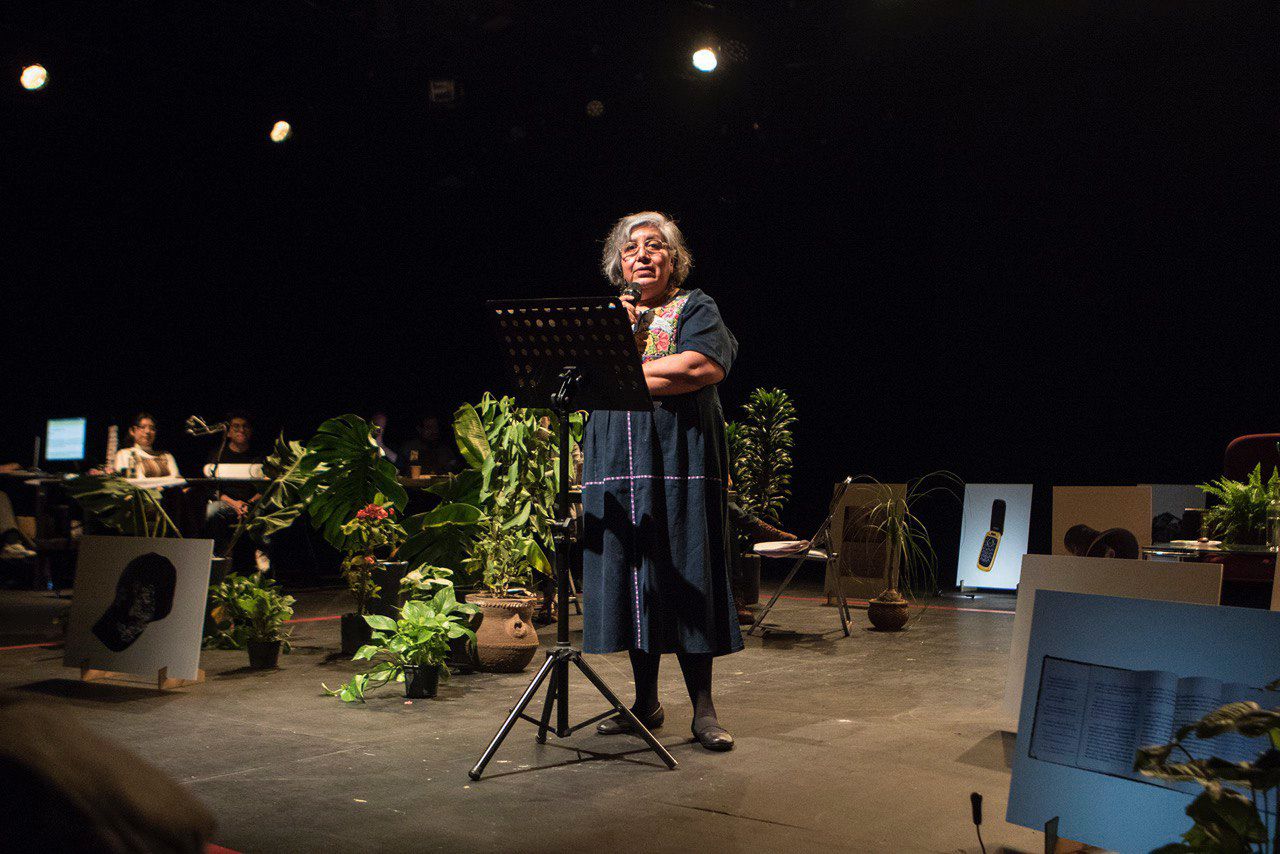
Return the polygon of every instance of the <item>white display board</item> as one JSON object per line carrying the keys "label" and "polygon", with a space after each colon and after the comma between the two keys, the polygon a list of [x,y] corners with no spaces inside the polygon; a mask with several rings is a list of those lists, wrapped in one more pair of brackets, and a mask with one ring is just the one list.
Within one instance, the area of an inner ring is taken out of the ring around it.
{"label": "white display board", "polygon": [[[1006,820],[1036,830],[1057,816],[1059,837],[1122,852],[1149,851],[1177,840],[1193,821],[1184,813],[1199,787],[1135,779],[1120,772],[1123,757],[1137,740],[1171,740],[1162,733],[1240,693],[1258,698],[1257,689],[1275,680],[1280,665],[1280,614],[1266,610],[1189,604],[1042,590],[1036,598]],[[1140,686],[1117,684],[1127,671],[1129,680],[1150,679],[1175,685],[1176,703],[1192,699],[1163,726],[1152,726],[1144,713],[1142,723],[1133,723],[1125,707],[1146,708]],[[1211,753],[1229,755],[1237,750],[1229,741],[1212,746]],[[1094,692],[1094,673],[1111,677],[1095,680],[1108,690]],[[1132,722],[1126,739],[1120,725],[1127,720]]]}
{"label": "white display board", "polygon": [[1027,655],[1038,591],[1050,590],[1198,604],[1215,605],[1220,601],[1223,567],[1219,564],[1133,560],[1044,555],[1026,555],[1022,562],[1003,706],[1006,727],[1011,731],[1015,728],[1021,706],[1023,681],[1027,667]]}
{"label": "white display board", "polygon": [[[959,586],[1011,590],[1017,587],[1022,557],[1027,554],[1033,486],[1029,484],[967,484],[965,488],[960,545],[956,578]],[[1004,531],[991,571],[978,570],[977,562],[983,539],[989,529],[993,502],[999,498],[1006,502]]]}
{"label": "white display board", "polygon": [[85,536],[80,546],[63,665],[151,676],[165,668],[169,679],[197,680],[213,547],[212,539],[145,538],[114,536]]}

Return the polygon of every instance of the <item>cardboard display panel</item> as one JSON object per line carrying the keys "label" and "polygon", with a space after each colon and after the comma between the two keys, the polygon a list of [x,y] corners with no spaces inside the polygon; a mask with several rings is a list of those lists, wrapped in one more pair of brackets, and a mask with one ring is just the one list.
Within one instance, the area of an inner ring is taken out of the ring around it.
{"label": "cardboard display panel", "polygon": [[213,547],[213,540],[94,536],[85,536],[81,542],[64,656],[65,666],[152,676],[164,669],[169,679],[198,680],[199,661]]}
{"label": "cardboard display panel", "polygon": [[1140,547],[1150,546],[1152,530],[1152,486],[1097,487],[1093,486],[1055,486],[1053,490],[1051,555],[1071,555],[1064,539],[1069,529],[1077,525],[1084,525],[1100,532],[1117,527],[1133,534]]}
{"label": "cardboard display panel", "polygon": [[883,592],[886,555],[883,537],[869,527],[867,521],[868,509],[871,504],[880,500],[886,489],[897,498],[905,496],[907,484],[885,484],[853,483],[848,487],[834,513],[831,526],[831,540],[837,552],[836,558],[828,560],[824,588],[824,592],[830,604],[837,591],[836,584],[842,584],[845,597],[867,599]]}
{"label": "cardboard display panel", "polygon": [[1023,679],[1028,665],[1027,654],[1038,591],[1049,590],[1210,605],[1219,603],[1223,571],[1220,564],[1091,558],[1068,556],[1027,555],[1023,558],[1019,585],[1003,707],[1006,725],[1012,730],[1018,717],[1022,696]]}
{"label": "cardboard display panel", "polygon": [[[1038,595],[1029,646],[1007,813],[1008,822],[1037,829],[1057,816],[1059,837],[1115,851],[1149,851],[1174,842],[1193,824],[1185,811],[1201,788],[1133,777],[1131,771],[1135,743],[1168,743],[1173,730],[1234,699],[1255,699],[1261,688],[1276,678],[1276,656],[1264,652],[1280,648],[1280,614],[1265,610],[1167,602],[1042,590]],[[1217,738],[1209,740],[1204,751],[1231,758],[1265,748]]]}

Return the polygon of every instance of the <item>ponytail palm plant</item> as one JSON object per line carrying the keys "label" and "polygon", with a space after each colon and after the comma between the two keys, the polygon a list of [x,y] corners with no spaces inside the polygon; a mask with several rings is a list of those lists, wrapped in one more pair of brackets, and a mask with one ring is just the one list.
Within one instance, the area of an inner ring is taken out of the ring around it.
{"label": "ponytail palm plant", "polygon": [[793,427],[797,420],[795,408],[787,392],[780,389],[759,389],[753,391],[744,407],[744,420],[728,424],[727,439],[731,465],[731,475],[743,509],[775,525],[780,524],[779,514],[791,493],[792,451],[794,442]]}
{"label": "ponytail palm plant", "polygon": [[917,502],[931,494],[941,492],[956,496],[951,484],[963,485],[959,478],[948,472],[934,472],[908,483],[905,491],[897,492],[873,478],[865,476],[855,479],[880,487],[867,507],[867,521],[872,531],[883,538],[886,552],[884,579],[885,588],[874,600],[880,602],[898,604],[919,591],[927,591],[936,587],[937,556],[927,528],[916,514]]}

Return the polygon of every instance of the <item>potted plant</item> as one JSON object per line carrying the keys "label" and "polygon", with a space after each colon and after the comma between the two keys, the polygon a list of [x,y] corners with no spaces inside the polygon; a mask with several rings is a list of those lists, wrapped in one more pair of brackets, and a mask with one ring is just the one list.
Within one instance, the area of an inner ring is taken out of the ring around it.
{"label": "potted plant", "polygon": [[[410,535],[398,554],[414,569],[424,566],[446,566],[460,571],[454,583],[460,598],[484,584],[479,566],[465,561],[486,520],[493,517],[500,492],[507,503],[501,517],[520,533],[536,567],[549,569],[553,546],[550,524],[553,519],[558,478],[555,442],[556,415],[548,410],[520,408],[511,397],[496,398],[486,393],[477,405],[463,404],[454,415],[454,438],[467,467],[462,473],[428,490],[441,498],[439,507],[406,520],[405,526]],[[581,441],[583,422],[581,412],[570,416],[571,441]]]}
{"label": "potted plant", "polygon": [[222,580],[210,585],[208,597],[209,610],[207,615],[203,643],[204,648],[225,649],[245,649],[247,645],[249,628],[243,617],[237,619],[239,614],[237,603],[240,598],[248,595],[253,586],[261,584],[272,585],[271,580],[264,580],[260,573],[252,578],[229,572]]}
{"label": "potted plant", "polygon": [[1220,539],[1225,545],[1262,545],[1266,543],[1267,512],[1269,503],[1280,498],[1280,469],[1274,471],[1268,481],[1263,481],[1260,462],[1249,475],[1247,481],[1241,482],[1223,478],[1197,487],[1219,501],[1204,512],[1204,525],[1207,536]]}
{"label": "potted plant", "polygon": [[[465,601],[452,582],[453,571],[444,567],[425,566],[410,571],[401,579],[399,601],[403,603],[415,599],[430,599],[445,586],[453,587],[455,598],[460,602]],[[447,663],[454,673],[470,673],[479,667],[473,644],[474,631],[478,629],[481,619],[478,609],[465,615],[467,627],[472,630],[473,635],[453,638],[450,642],[450,652]]]}
{"label": "potted plant", "polygon": [[323,688],[329,696],[337,696],[345,702],[364,702],[366,692],[392,681],[405,681],[406,698],[435,697],[439,679],[448,675],[445,665],[451,641],[460,638],[474,638],[474,633],[465,623],[466,617],[475,611],[474,606],[457,602],[451,584],[439,589],[431,599],[411,599],[403,604],[397,619],[379,615],[367,615],[365,619],[372,629],[371,642],[357,650],[352,660],[366,660],[376,662],[367,672],[358,674],[338,689]]}
{"label": "potted plant", "polygon": [[550,568],[536,559],[546,560],[533,538],[518,528],[519,516],[511,514],[509,496],[500,491],[495,497],[492,511],[482,521],[479,534],[472,543],[469,556],[464,560],[464,568],[483,579],[484,592],[470,595],[469,601],[479,607],[481,618],[475,641],[479,668],[492,672],[519,672],[525,669],[538,650],[540,643],[533,621],[533,611],[538,600],[528,589],[535,571],[550,573]]}
{"label": "potted plant", "polygon": [[371,503],[357,511],[354,517],[339,529],[347,547],[342,566],[342,573],[352,595],[356,610],[341,616],[342,654],[351,654],[369,641],[369,624],[363,618],[371,612],[371,606],[382,590],[380,579],[392,564],[388,559],[406,536],[405,528],[398,522],[394,505],[388,504],[382,495],[378,494]]}
{"label": "potted plant", "polygon": [[959,484],[959,479],[947,472],[936,472],[908,483],[906,491],[898,494],[873,478],[858,478],[883,487],[868,507],[867,518],[872,532],[883,537],[886,557],[884,581],[885,589],[868,603],[868,617],[874,628],[883,631],[897,631],[905,627],[909,617],[909,598],[915,590],[933,590],[936,586],[936,555],[928,531],[915,512],[916,502],[934,492],[943,491],[955,495],[948,485],[942,484],[926,488],[925,484],[932,479],[945,479]]}
{"label": "potted plant", "polygon": [[211,589],[211,599],[215,602],[211,616],[220,629],[214,643],[220,640],[226,648],[247,648],[250,667],[256,669],[272,669],[278,666],[278,658],[282,648],[287,645],[288,633],[283,626],[293,615],[294,597],[283,594],[275,582],[258,573],[248,577],[230,574],[218,585]]}
{"label": "potted plant", "polygon": [[[790,494],[791,475],[793,466],[792,451],[794,444],[793,428],[797,420],[794,405],[784,390],[757,388],[743,407],[745,415],[743,422],[729,422],[726,429],[732,488],[736,494],[738,506],[747,514],[769,526],[765,531],[781,526],[780,513]],[[742,577],[749,580],[750,596],[746,597],[745,604],[753,603],[758,597],[761,557],[752,551],[752,542],[759,539],[738,528],[736,532],[739,545],[738,559],[742,561]]]}
{"label": "potted plant", "polygon": [[[1161,846],[1156,852],[1280,852],[1280,828],[1273,820],[1280,807],[1280,708],[1264,709],[1256,701],[1231,702],[1178,729],[1172,743],[1138,749],[1133,770],[1157,779],[1198,784],[1204,789],[1185,810],[1194,825],[1182,835],[1184,842]],[[1238,744],[1240,739],[1263,739],[1260,752],[1252,761],[1230,762],[1215,755],[1196,759],[1183,742],[1193,736],[1198,740],[1224,736]],[[1280,689],[1279,680],[1266,686],[1271,692]]]}

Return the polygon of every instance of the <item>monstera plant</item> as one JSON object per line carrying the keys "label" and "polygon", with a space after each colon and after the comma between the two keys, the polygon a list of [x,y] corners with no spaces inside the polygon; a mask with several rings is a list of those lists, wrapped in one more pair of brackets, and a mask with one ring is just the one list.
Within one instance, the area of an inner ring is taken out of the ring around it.
{"label": "monstera plant", "polygon": [[107,528],[124,536],[181,538],[181,531],[163,508],[159,491],[141,487],[115,475],[98,476],[94,475],[64,481],[64,488],[81,506],[85,511]]}
{"label": "monstera plant", "polygon": [[348,554],[360,547],[357,534],[345,532],[344,528],[362,508],[381,499],[385,506],[391,506],[401,514],[408,502],[407,492],[398,480],[395,466],[383,456],[373,436],[372,425],[358,416],[349,414],[325,421],[306,446],[310,471],[300,492],[313,525],[335,549]]}
{"label": "monstera plant", "polygon": [[287,440],[281,435],[276,441],[273,451],[263,462],[263,475],[269,479],[259,498],[240,520],[224,553],[226,557],[232,553],[240,537],[247,534],[260,543],[265,543],[276,533],[289,527],[306,508],[305,492],[308,479],[314,472],[315,459],[300,442]]}

